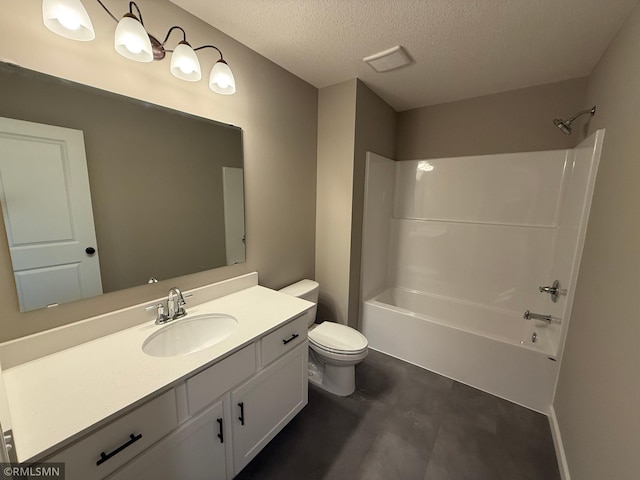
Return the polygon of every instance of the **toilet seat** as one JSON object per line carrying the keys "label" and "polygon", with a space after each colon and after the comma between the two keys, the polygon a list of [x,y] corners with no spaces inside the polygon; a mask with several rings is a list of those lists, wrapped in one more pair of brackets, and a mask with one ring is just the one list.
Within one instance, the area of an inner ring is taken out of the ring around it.
{"label": "toilet seat", "polygon": [[356,330],[350,327],[332,322],[325,321],[321,324],[317,325],[309,330],[308,337],[311,344],[319,349],[329,353],[344,355],[359,355],[366,351],[368,347],[368,342],[365,336]]}

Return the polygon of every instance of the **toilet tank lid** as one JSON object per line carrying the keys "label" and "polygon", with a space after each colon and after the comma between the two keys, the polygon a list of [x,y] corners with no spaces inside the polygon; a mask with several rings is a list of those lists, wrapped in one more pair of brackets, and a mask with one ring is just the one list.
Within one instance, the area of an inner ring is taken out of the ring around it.
{"label": "toilet tank lid", "polygon": [[311,292],[319,287],[319,283],[315,281],[307,279],[305,279],[283,288],[279,291],[286,294],[297,297],[300,297],[307,294]]}

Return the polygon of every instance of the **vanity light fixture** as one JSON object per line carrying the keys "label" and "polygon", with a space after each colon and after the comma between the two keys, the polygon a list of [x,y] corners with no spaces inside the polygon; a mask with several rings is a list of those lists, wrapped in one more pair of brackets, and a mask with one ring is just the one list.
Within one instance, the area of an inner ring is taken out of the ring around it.
{"label": "vanity light fixture", "polygon": [[89,41],[95,39],[95,33],[91,21],[85,8],[79,0],[43,0],[43,20],[46,27],[57,34],[70,39],[81,41]]}
{"label": "vanity light fixture", "polygon": [[[210,71],[209,88],[216,93],[227,95],[234,94],[236,90],[235,79],[220,49],[212,45],[204,45],[193,49],[188,42],[185,30],[177,25],[170,27],[162,42],[146,31],[140,9],[134,1],[129,1],[129,11],[120,19],[113,15],[101,0],[96,0],[117,24],[114,39],[115,50],[121,55],[131,60],[142,62],[165,59],[167,52],[171,53],[170,71],[176,77],[182,80],[196,82],[202,78],[200,63],[195,52],[207,48],[215,49],[221,57]],[[96,37],[89,17],[80,0],[43,0],[43,19],[45,26],[58,35],[75,40],[88,41]],[[183,38],[173,50],[164,47],[175,29],[181,31]]]}
{"label": "vanity light fixture", "polygon": [[[134,2],[130,2],[129,6],[130,12],[126,14],[118,21],[114,37],[114,49],[121,55],[128,59],[140,62],[152,62],[155,55],[152,46],[152,36],[147,34],[142,21],[142,16],[137,6]],[[134,5],[137,11],[138,15],[137,18],[132,12]],[[106,9],[100,0],[100,4]]]}

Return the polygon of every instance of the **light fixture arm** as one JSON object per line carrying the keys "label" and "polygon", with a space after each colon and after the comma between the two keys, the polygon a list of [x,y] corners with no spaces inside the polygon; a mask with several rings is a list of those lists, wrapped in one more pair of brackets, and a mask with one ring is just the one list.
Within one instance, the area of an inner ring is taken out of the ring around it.
{"label": "light fixture arm", "polygon": [[204,45],[193,49],[195,50],[193,51],[203,50],[201,49],[210,48],[215,49],[220,55],[220,60],[223,61],[224,61],[223,55],[220,49],[219,48],[212,45]]}
{"label": "light fixture arm", "polygon": [[[186,37],[186,33],[184,29],[178,25],[170,27],[164,39],[161,43],[162,46],[165,47],[164,46],[168,40],[172,32],[172,31],[177,30],[175,29],[180,30],[183,34],[183,42],[188,44]],[[172,51],[170,50],[165,50],[170,52]]]}
{"label": "light fixture arm", "polygon": [[[137,18],[144,27],[144,24],[142,16],[141,11],[137,5],[134,1],[129,1],[129,14],[134,15],[133,8],[134,6],[137,13]],[[96,0],[108,14],[117,24],[120,20],[115,16],[110,11],[101,0]]]}
{"label": "light fixture arm", "polygon": [[142,25],[144,26],[144,24],[141,12],[139,8],[135,2],[134,1],[130,1],[129,4],[129,13],[133,15],[133,8],[131,7],[135,7],[136,11],[137,11],[139,20]]}
{"label": "light fixture arm", "polygon": [[96,0],[108,14],[117,24],[119,21],[119,19],[111,13],[101,0]]}

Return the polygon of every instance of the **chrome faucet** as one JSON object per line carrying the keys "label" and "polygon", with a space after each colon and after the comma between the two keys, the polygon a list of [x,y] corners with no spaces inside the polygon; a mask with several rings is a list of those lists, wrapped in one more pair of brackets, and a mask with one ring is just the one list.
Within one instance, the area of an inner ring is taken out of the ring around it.
{"label": "chrome faucet", "polygon": [[552,319],[551,315],[544,315],[531,312],[527,309],[524,313],[523,317],[526,321],[532,319],[537,320],[544,321],[548,323],[552,323]]}
{"label": "chrome faucet", "polygon": [[169,291],[167,299],[168,313],[168,320],[174,320],[182,317],[186,315],[187,313],[184,307],[186,303],[183,295],[179,288],[173,286]]}
{"label": "chrome faucet", "polygon": [[163,324],[168,322],[185,316],[187,313],[184,307],[185,303],[185,298],[191,297],[194,294],[183,295],[179,288],[173,286],[169,291],[167,299],[167,313],[165,313],[165,305],[161,302],[157,304],[146,307],[145,310],[149,311],[155,309],[156,311],[156,315],[155,324]]}

